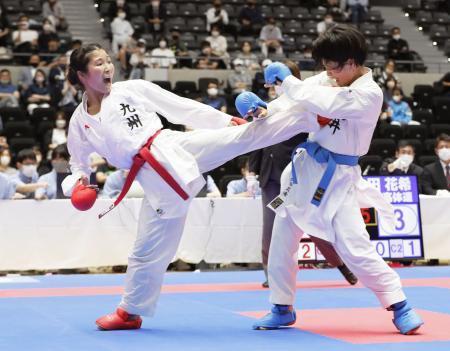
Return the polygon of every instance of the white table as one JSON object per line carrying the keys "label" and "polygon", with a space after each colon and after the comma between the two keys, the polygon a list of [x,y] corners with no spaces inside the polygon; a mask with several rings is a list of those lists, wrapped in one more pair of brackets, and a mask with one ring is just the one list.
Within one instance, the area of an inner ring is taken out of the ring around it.
{"label": "white table", "polygon": [[[71,205],[69,200],[54,200],[37,202],[33,200],[0,201],[0,270],[50,269],[116,265],[125,264],[136,234],[137,220],[141,199],[125,199],[120,206],[101,220],[97,220],[97,214],[111,203],[111,200],[99,199],[89,212],[77,212]],[[261,262],[261,242],[262,208],[260,199],[215,199],[197,198],[193,202],[189,212],[184,233],[176,256],[187,262],[197,263],[203,260],[210,263],[246,262]],[[426,258],[450,259],[450,198],[421,197],[422,220],[425,252]]]}

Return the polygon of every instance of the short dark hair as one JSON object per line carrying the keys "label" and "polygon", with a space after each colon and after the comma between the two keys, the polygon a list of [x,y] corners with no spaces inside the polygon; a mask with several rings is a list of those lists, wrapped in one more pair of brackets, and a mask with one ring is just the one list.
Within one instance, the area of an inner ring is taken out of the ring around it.
{"label": "short dark hair", "polygon": [[436,138],[435,143],[435,147],[436,149],[440,141],[450,142],[450,136],[447,134],[443,133],[441,134]]}
{"label": "short dark hair", "polygon": [[24,149],[20,151],[19,152],[17,155],[16,161],[20,163],[28,159],[35,161],[37,161],[35,152],[31,149]]}
{"label": "short dark hair", "polygon": [[366,59],[368,50],[366,40],[362,33],[353,26],[340,24],[327,30],[318,37],[313,43],[312,55],[315,61],[321,65],[322,60],[337,62],[341,68],[348,59],[353,59],[357,65],[362,65]]}
{"label": "short dark hair", "polygon": [[410,141],[406,140],[400,140],[397,145],[397,150],[398,152],[401,148],[408,147],[408,146],[412,148],[415,153],[415,148],[413,144]]}
{"label": "short dark hair", "polygon": [[83,85],[79,79],[77,72],[80,71],[86,73],[88,64],[90,59],[90,55],[93,51],[98,50],[105,50],[100,44],[89,44],[76,49],[72,51],[70,58],[70,62],[68,70],[68,80],[72,85],[76,85],[83,88]]}
{"label": "short dark hair", "polygon": [[247,167],[249,163],[249,157],[247,156],[242,156],[237,159],[237,165],[239,169],[240,170]]}
{"label": "short dark hair", "polygon": [[0,74],[4,73],[5,72],[9,74],[11,74],[10,70],[5,68],[0,70]]}
{"label": "short dark hair", "polygon": [[53,160],[57,158],[62,158],[68,161],[70,158],[70,156],[66,144],[61,144],[57,146],[56,147],[52,152],[51,157],[52,161]]}

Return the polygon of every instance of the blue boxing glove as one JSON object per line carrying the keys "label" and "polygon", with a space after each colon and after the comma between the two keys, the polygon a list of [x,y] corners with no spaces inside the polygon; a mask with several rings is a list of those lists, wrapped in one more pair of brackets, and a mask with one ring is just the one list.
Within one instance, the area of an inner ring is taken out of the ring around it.
{"label": "blue boxing glove", "polygon": [[278,81],[283,82],[285,78],[293,74],[291,73],[290,69],[284,64],[279,62],[275,62],[270,64],[265,68],[264,73],[265,84],[275,85]]}
{"label": "blue boxing glove", "polygon": [[249,111],[251,115],[260,107],[267,108],[267,104],[263,101],[255,94],[251,92],[246,91],[241,93],[236,97],[235,104],[236,108],[239,113],[244,119],[249,117]]}

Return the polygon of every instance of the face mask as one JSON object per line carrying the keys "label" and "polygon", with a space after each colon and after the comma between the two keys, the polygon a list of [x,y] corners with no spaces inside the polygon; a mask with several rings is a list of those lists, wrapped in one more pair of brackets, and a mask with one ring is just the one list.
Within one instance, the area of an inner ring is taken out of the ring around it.
{"label": "face mask", "polygon": [[117,6],[123,6],[125,2],[126,1],[121,0],[117,0],[119,1],[116,1]]}
{"label": "face mask", "polygon": [[179,39],[179,35],[172,35],[172,39],[175,41],[177,41]]}
{"label": "face mask", "polygon": [[304,53],[304,57],[310,59],[308,58],[312,58],[312,53],[308,52],[306,53]]}
{"label": "face mask", "polygon": [[397,34],[393,35],[393,37],[394,40],[399,40],[401,36],[399,35],[401,34]]}
{"label": "face mask", "polygon": [[282,86],[276,85],[275,84],[274,88],[276,95],[277,96],[281,96],[283,93],[283,91],[281,87]]}
{"label": "face mask", "polygon": [[217,96],[218,94],[218,89],[216,88],[211,88],[207,89],[207,91],[208,95],[213,96]]}
{"label": "face mask", "polygon": [[9,84],[9,80],[0,80],[0,82],[2,85],[6,85]]}
{"label": "face mask", "polygon": [[56,127],[60,129],[65,128],[66,124],[66,121],[64,120],[59,119],[61,120],[56,120]]}
{"label": "face mask", "polygon": [[244,71],[244,67],[240,66],[236,66],[238,67],[235,67],[235,71],[238,73],[242,73]]}
{"label": "face mask", "polygon": [[387,81],[387,86],[389,89],[393,89],[395,86],[395,82],[389,81],[388,83]]}
{"label": "face mask", "polygon": [[26,177],[30,178],[36,173],[37,167],[36,165],[23,165],[22,168],[22,172]]}
{"label": "face mask", "polygon": [[29,27],[29,23],[27,22],[21,22],[19,25],[20,29],[25,30],[27,30]]}
{"label": "face mask", "polygon": [[33,62],[29,64],[31,65],[31,66],[35,68],[38,67],[39,64],[34,62]]}
{"label": "face mask", "polygon": [[156,7],[157,6],[158,6],[160,2],[158,1],[151,1],[152,6]]}
{"label": "face mask", "polygon": [[162,48],[166,48],[167,44],[166,41],[160,41],[159,43],[159,47]]}
{"label": "face mask", "polygon": [[64,173],[68,171],[68,161],[64,161],[66,160],[62,161],[53,161],[52,164],[54,170],[58,173]]}
{"label": "face mask", "polygon": [[450,148],[447,148],[445,147],[438,150],[438,155],[441,161],[446,162],[450,160]]}
{"label": "face mask", "polygon": [[272,24],[268,24],[267,27],[269,30],[273,30],[274,29],[274,25]]}
{"label": "face mask", "polygon": [[333,21],[333,19],[327,18],[323,21],[327,24],[331,24]]}
{"label": "face mask", "polygon": [[393,70],[389,68],[386,68],[385,71],[387,75],[392,75],[393,74]]}
{"label": "face mask", "polygon": [[119,13],[118,16],[120,19],[125,19],[126,15],[125,13]]}
{"label": "face mask", "polygon": [[212,31],[211,34],[213,37],[217,37],[221,34],[217,31]]}
{"label": "face mask", "polygon": [[146,48],[145,47],[141,47],[140,49],[139,47],[139,51],[142,55],[143,54],[146,52]]}
{"label": "face mask", "polygon": [[9,165],[11,160],[10,156],[1,156],[0,159],[0,164],[3,166],[7,166]]}
{"label": "face mask", "polygon": [[46,31],[52,31],[53,29],[51,25],[49,24],[44,24],[43,26],[43,30]]}
{"label": "face mask", "polygon": [[397,103],[401,101],[402,97],[400,95],[396,95],[392,97],[393,101],[395,101]]}
{"label": "face mask", "polygon": [[408,168],[409,166],[413,161],[414,156],[407,154],[403,154],[399,156],[400,166],[402,168]]}
{"label": "face mask", "polygon": [[36,77],[35,80],[37,83],[42,83],[46,80],[42,77]]}

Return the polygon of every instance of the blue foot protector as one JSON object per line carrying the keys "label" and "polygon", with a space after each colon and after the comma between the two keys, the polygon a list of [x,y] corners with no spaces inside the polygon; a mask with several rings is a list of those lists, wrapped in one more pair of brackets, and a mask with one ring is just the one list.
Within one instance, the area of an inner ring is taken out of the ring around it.
{"label": "blue foot protector", "polygon": [[394,317],[393,322],[396,327],[400,332],[402,334],[407,335],[411,335],[415,333],[424,323],[420,317],[411,307],[405,299],[404,301],[394,304],[390,308],[394,313]]}
{"label": "blue foot protector", "polygon": [[274,305],[271,310],[271,312],[259,320],[253,325],[253,329],[260,330],[273,329],[277,329],[289,326],[295,323],[296,319],[296,313],[292,305]]}

